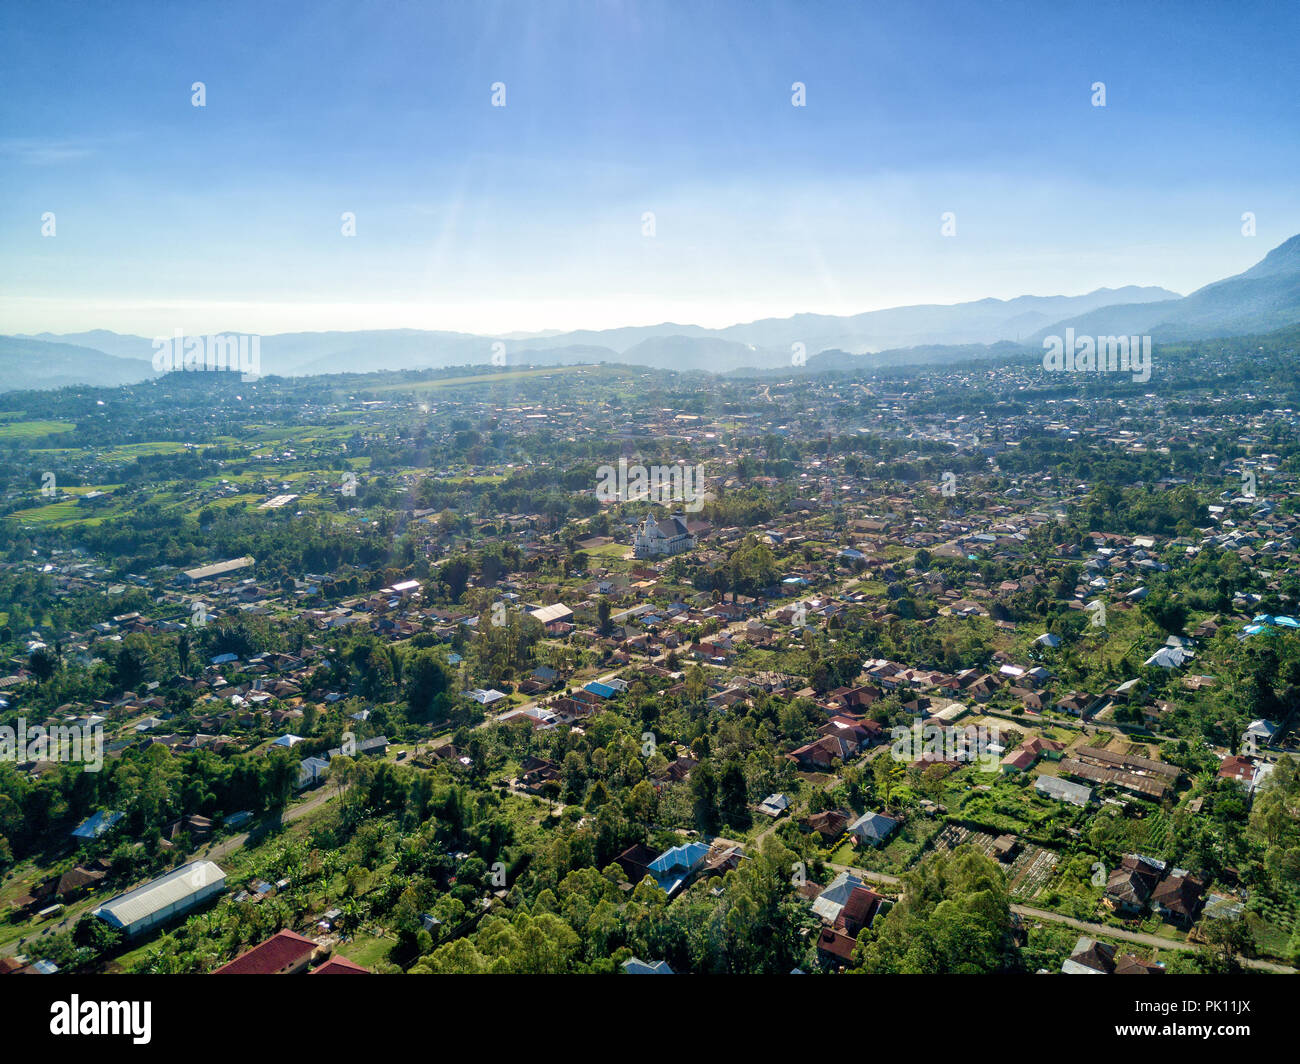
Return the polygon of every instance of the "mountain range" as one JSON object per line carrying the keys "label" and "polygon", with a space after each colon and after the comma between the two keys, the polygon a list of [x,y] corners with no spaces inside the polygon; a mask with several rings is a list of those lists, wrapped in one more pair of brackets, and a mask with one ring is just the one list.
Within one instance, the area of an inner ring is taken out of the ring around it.
{"label": "mountain range", "polygon": [[[1300,234],[1279,245],[1248,271],[1205,286],[1184,297],[1160,287],[1101,288],[1080,296],[1022,296],[1008,300],[987,299],[951,305],[920,305],[884,309],[848,316],[801,314],[710,329],[684,323],[494,337],[455,332],[406,329],[289,333],[261,336],[262,374],[297,376],[373,370],[428,369],[488,362],[503,346],[507,365],[551,365],[605,361],[672,370],[731,371],[790,367],[800,344],[809,370],[880,366],[879,354],[896,363],[987,358],[1022,344],[1040,350],[1042,338],[1072,328],[1080,335],[1150,335],[1159,342],[1267,332],[1300,321]],[[0,391],[84,384],[113,387],[154,377],[152,339],[95,329],[83,333],[0,336]]]}

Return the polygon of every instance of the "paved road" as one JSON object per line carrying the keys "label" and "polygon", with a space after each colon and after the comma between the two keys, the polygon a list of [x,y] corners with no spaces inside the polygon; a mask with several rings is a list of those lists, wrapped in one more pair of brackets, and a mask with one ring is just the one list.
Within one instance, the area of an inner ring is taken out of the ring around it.
{"label": "paved road", "polygon": [[850,872],[865,880],[888,886],[899,886],[904,881],[898,877],[883,873],[876,872],[850,866],[827,863],[827,867],[833,868],[838,872]]}
{"label": "paved road", "polygon": [[[1062,924],[1094,936],[1128,941],[1158,949],[1186,951],[1195,951],[1199,946],[1185,940],[1173,940],[1153,935],[1075,919],[1053,912],[1012,903],[1011,910],[1021,916],[1047,922]],[[903,882],[899,877],[869,871],[848,866],[830,864],[837,871],[850,871],[866,880],[889,886],[897,886]],[[1239,959],[1244,966],[1258,970],[1284,974],[1296,974],[1296,969],[1268,961],[1243,957]]]}
{"label": "paved road", "polygon": [[[24,950],[30,951],[32,944],[42,938],[42,931],[66,930],[71,928],[79,917],[105,900],[102,896],[82,899],[66,908],[64,919],[56,924],[47,922],[38,926],[24,936],[0,946],[0,955],[12,955]],[[195,851],[189,860],[204,859],[217,862],[248,842],[251,832],[244,832],[210,846],[206,851],[202,848]],[[334,787],[326,787],[306,801],[287,810],[282,816],[281,825],[286,825],[308,814],[336,796],[338,792]]]}
{"label": "paved road", "polygon": [[[537,699],[521,704],[494,716],[489,716],[476,727],[483,727],[495,722],[508,720],[542,704],[555,696],[553,690]],[[760,615],[731,623],[720,629],[717,635],[739,635],[751,620],[768,620],[793,603],[782,602],[772,606]],[[828,598],[845,590],[861,581],[861,577],[853,576],[840,581],[833,590],[806,594],[803,598]],[[607,683],[628,668],[636,666],[634,662],[630,665],[620,666],[596,678],[596,682]],[[450,736],[444,736],[429,744],[434,747],[444,745],[450,741]],[[664,654],[650,661],[654,663],[662,661]],[[793,602],[801,600],[797,597]]]}
{"label": "paved road", "polygon": [[[338,793],[337,788],[326,784],[318,792],[306,801],[291,807],[282,814],[281,826],[286,825],[306,815],[332,799]],[[246,844],[252,831],[233,836],[213,845],[206,851],[201,849],[195,852],[193,859],[204,859],[216,862]]]}
{"label": "paved road", "polygon": [[[1195,951],[1199,946],[1184,940],[1172,940],[1149,934],[1130,931],[1074,919],[1055,913],[1020,905],[1012,904],[1011,910],[1022,916],[1067,925],[1095,936],[1115,938],[1161,949],[1171,949],[1185,951]],[[1246,967],[1283,974],[1296,974],[1296,969],[1267,961],[1242,957],[1240,961]]]}

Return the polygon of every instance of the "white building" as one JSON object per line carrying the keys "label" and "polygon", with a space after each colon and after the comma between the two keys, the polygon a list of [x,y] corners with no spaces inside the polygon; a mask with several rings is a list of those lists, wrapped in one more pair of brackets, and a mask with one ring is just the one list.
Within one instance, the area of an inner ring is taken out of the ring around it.
{"label": "white building", "polygon": [[696,546],[695,537],[690,533],[685,518],[680,515],[674,515],[662,520],[656,520],[652,514],[647,514],[644,524],[636,534],[634,540],[634,556],[640,558],[670,556],[692,549]]}
{"label": "white building", "polygon": [[225,889],[225,874],[213,861],[199,860],[182,866],[165,875],[104,903],[93,910],[94,915],[129,936],[133,937],[193,909]]}

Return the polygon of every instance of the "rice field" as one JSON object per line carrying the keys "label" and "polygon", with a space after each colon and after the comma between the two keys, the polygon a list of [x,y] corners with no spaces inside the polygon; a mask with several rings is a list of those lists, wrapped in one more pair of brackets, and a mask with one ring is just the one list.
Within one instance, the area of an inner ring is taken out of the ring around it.
{"label": "rice field", "polygon": [[0,421],[0,440],[15,440],[34,439],[72,431],[76,428],[73,422],[38,420],[36,421]]}

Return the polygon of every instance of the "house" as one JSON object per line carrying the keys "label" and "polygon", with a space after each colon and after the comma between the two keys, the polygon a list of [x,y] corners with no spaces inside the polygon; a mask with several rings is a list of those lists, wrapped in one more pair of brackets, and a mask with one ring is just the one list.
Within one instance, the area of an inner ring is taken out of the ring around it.
{"label": "house", "polygon": [[691,772],[698,764],[697,760],[686,755],[681,755],[674,762],[670,762],[658,778],[662,783],[675,783],[682,782],[688,778]]}
{"label": "house", "polygon": [[654,877],[650,870],[649,865],[659,856],[659,852],[640,843],[631,846],[616,857],[615,861],[625,873],[630,884],[634,885],[638,884],[647,876]]}
{"label": "house", "polygon": [[1194,651],[1181,647],[1163,646],[1142,664],[1149,666],[1154,666],[1166,669],[1180,668],[1195,657]]}
{"label": "house", "polygon": [[1143,912],[1165,869],[1165,862],[1141,855],[1131,854],[1124,857],[1120,866],[1109,875],[1103,899],[1115,911],[1128,914],[1138,914]]}
{"label": "house", "polygon": [[635,957],[630,957],[622,964],[623,971],[628,974],[675,974],[666,961],[644,962]]}
{"label": "house", "polygon": [[100,810],[74,828],[70,834],[75,838],[88,840],[100,838],[119,822],[126,815],[123,811]]}
{"label": "house", "polygon": [[1036,759],[1033,753],[1023,747],[1020,747],[1008,754],[1001,762],[1001,769],[1004,774],[1025,773],[1034,765]]}
{"label": "house", "polygon": [[1066,747],[1064,743],[1039,736],[1035,736],[1021,744],[1021,748],[1027,750],[1037,759],[1041,757],[1056,761],[1060,760]]}
{"label": "house", "polygon": [[891,835],[898,825],[898,821],[879,813],[866,813],[849,826],[847,830],[858,841],[866,842],[874,846],[879,846]]}
{"label": "house", "polygon": [[311,756],[300,761],[297,789],[300,790],[319,785],[325,779],[329,769],[329,760],[316,756]]}
{"label": "house", "polygon": [[1153,909],[1166,920],[1185,929],[1190,928],[1197,918],[1202,904],[1205,886],[1201,881],[1182,870],[1176,869],[1160,882],[1152,894],[1150,900]]}
{"label": "house", "polygon": [[1278,732],[1278,726],[1270,721],[1263,719],[1257,719],[1248,726],[1243,736],[1243,744],[1250,748],[1260,745],[1267,745],[1272,743]]}
{"label": "house", "polygon": [[1140,958],[1131,953],[1115,956],[1115,946],[1080,936],[1068,960],[1063,962],[1061,969],[1062,974],[1164,974],[1163,965]]}
{"label": "house", "polygon": [[759,811],[773,818],[781,816],[789,809],[790,802],[787,796],[781,793],[775,793],[766,797],[758,806]]}
{"label": "house", "polygon": [[647,867],[658,885],[671,898],[684,887],[696,870],[700,867],[710,848],[702,842],[691,842],[671,848],[653,860]]}
{"label": "house", "polygon": [[515,781],[516,788],[532,794],[539,794],[547,784],[558,786],[560,778],[559,768],[554,762],[544,759],[529,757],[521,765],[522,771]]}
{"label": "house", "polygon": [[[383,757],[387,751],[388,741],[386,737],[381,735],[358,741],[353,748],[353,753],[357,756],[372,756]],[[344,752],[341,747],[331,749],[326,753],[329,760],[341,756]]]}
{"label": "house", "polygon": [[297,974],[305,971],[318,945],[312,940],[287,929],[283,929],[268,939],[241,954],[233,960],[214,970],[213,974],[245,974],[258,975],[281,974]]}
{"label": "house", "polygon": [[1139,958],[1135,954],[1129,953],[1116,958],[1113,974],[1164,974],[1165,970],[1163,964]]}
{"label": "house", "polygon": [[335,954],[324,963],[311,971],[310,975],[333,974],[371,974],[368,969],[342,956]]}
{"label": "house", "polygon": [[647,514],[644,524],[634,537],[634,556],[640,558],[672,556],[694,548],[696,544],[696,538],[690,531],[684,516],[674,515],[662,520],[656,520],[652,514]]}
{"label": "house", "polygon": [[1058,778],[1049,776],[1039,776],[1035,783],[1035,790],[1040,794],[1084,808],[1088,806],[1092,799],[1092,790],[1087,786]]}
{"label": "house", "polygon": [[58,897],[65,899],[76,896],[86,890],[92,890],[106,878],[111,862],[99,861],[100,867],[88,868],[78,864],[59,877],[55,891]]}
{"label": "house", "polygon": [[1072,692],[1060,698],[1055,703],[1055,708],[1063,712],[1076,716],[1084,717],[1097,700],[1091,696],[1077,692]]}
{"label": "house", "polygon": [[816,832],[821,835],[824,841],[828,844],[839,838],[845,831],[853,818],[843,810],[833,809],[810,815],[799,821],[800,828],[805,832]]}
{"label": "house", "polygon": [[551,666],[543,664],[535,668],[530,676],[540,683],[549,685],[557,680],[559,676],[558,671]]}
{"label": "house", "polygon": [[864,886],[862,879],[853,873],[845,871],[840,873],[815,899],[812,904],[813,912],[817,915],[828,925],[833,926],[847,904],[854,891]]}
{"label": "house", "polygon": [[1062,964],[1061,971],[1064,974],[1112,974],[1115,969],[1114,953],[1116,947],[1085,937],[1079,937],[1071,954]]}
{"label": "house", "polygon": [[860,752],[867,747],[875,736],[883,733],[883,729],[875,722],[858,721],[844,716],[836,716],[831,718],[817,730],[822,737],[834,736],[844,739],[855,747],[854,753]]}
{"label": "house", "polygon": [[1231,755],[1223,759],[1218,774],[1219,778],[1230,780],[1243,786],[1248,793],[1254,793],[1272,771],[1273,765],[1243,755]]}
{"label": "house", "polygon": [[819,962],[827,967],[834,968],[847,966],[852,961],[852,954],[856,944],[856,939],[843,930],[832,927],[823,927],[819,934],[817,948]]}
{"label": "house", "polygon": [[809,772],[830,770],[837,759],[845,763],[856,754],[855,744],[837,735],[827,736],[792,751],[787,757],[796,762],[801,770]]}
{"label": "house", "polygon": [[862,929],[869,927],[886,899],[865,886],[858,886],[851,892],[847,901],[836,918],[834,925],[836,929],[841,930],[856,938]]}

